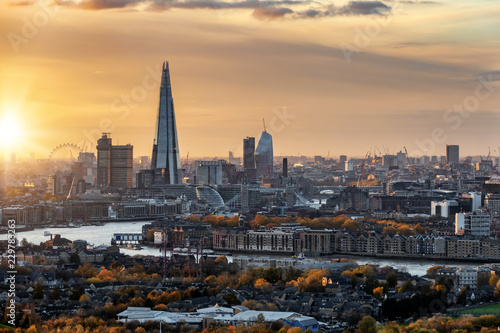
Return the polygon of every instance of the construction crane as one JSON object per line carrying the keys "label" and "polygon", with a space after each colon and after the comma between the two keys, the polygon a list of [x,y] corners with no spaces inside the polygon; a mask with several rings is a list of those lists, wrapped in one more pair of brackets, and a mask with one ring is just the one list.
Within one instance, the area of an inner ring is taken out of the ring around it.
{"label": "construction crane", "polygon": [[357,187],[359,187],[359,184],[361,178],[361,182],[364,178],[364,168],[365,160],[366,160],[368,156],[370,151],[367,151],[367,152],[363,160],[362,159],[361,168],[361,173],[360,180],[358,177]]}
{"label": "construction crane", "polygon": [[72,180],[68,194],[66,199],[69,200],[71,196],[74,184],[75,177],[73,177]]}
{"label": "construction crane", "polygon": [[184,173],[184,177],[188,177],[188,170],[187,170],[189,162],[189,151],[188,151],[185,162],[183,164]]}
{"label": "construction crane", "polygon": [[411,186],[413,186],[413,170],[412,170],[410,161],[409,156],[407,150],[406,146],[405,148],[404,146],[406,157],[407,157],[408,165],[408,166],[410,170],[411,176]]}

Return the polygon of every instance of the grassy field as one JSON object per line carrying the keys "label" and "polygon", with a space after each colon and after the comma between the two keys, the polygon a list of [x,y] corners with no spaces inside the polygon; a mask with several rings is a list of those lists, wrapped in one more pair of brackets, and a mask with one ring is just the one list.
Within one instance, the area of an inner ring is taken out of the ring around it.
{"label": "grassy field", "polygon": [[491,305],[486,305],[470,309],[461,310],[456,312],[458,314],[472,314],[476,315],[489,314],[500,315],[500,304],[489,304]]}

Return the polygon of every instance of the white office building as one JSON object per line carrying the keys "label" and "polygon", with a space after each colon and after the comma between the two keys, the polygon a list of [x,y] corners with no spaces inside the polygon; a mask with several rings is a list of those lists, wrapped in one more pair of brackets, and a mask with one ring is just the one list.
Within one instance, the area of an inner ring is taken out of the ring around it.
{"label": "white office building", "polygon": [[457,213],[455,216],[455,234],[467,234],[475,236],[490,236],[490,228],[491,224],[490,219],[490,215],[483,211],[479,211],[475,213]]}

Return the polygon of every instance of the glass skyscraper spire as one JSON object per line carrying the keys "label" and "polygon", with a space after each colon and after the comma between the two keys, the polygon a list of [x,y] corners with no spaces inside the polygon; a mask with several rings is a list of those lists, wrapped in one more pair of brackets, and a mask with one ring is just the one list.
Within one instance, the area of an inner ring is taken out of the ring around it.
{"label": "glass skyscraper spire", "polygon": [[156,127],[155,137],[153,145],[152,160],[151,169],[154,170],[154,184],[177,184],[182,183],[182,177],[180,161],[174,108],[171,86],[169,68],[168,62],[164,62],[163,65],[158,112]]}
{"label": "glass skyscraper spire", "polygon": [[255,152],[255,161],[257,172],[257,176],[266,178],[272,176],[273,172],[273,146],[272,137],[265,129],[262,133]]}

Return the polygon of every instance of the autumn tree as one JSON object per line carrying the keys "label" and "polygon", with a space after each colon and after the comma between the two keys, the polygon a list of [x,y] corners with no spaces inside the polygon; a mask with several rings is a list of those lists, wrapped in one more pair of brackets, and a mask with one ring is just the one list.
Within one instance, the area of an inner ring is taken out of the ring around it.
{"label": "autumn tree", "polygon": [[271,290],[271,285],[266,279],[262,278],[260,278],[254,283],[254,287],[261,290],[261,291],[265,293],[269,293]]}
{"label": "autumn tree", "polygon": [[93,264],[89,263],[84,263],[84,264],[80,266],[75,270],[75,274],[79,275],[85,278],[89,278],[94,277],[97,275],[97,270]]}
{"label": "autumn tree", "polygon": [[437,265],[436,266],[432,266],[427,269],[426,274],[429,275],[436,275],[439,270],[444,268],[443,266]]}
{"label": "autumn tree", "polygon": [[384,289],[383,287],[378,287],[373,289],[373,296],[380,300],[381,298],[382,300]]}
{"label": "autumn tree", "polygon": [[382,234],[385,235],[390,235],[392,236],[396,234],[397,232],[396,228],[392,226],[387,226],[383,228]]}
{"label": "autumn tree", "polygon": [[250,223],[251,228],[253,229],[257,229],[268,224],[269,222],[267,217],[259,214],[260,215],[256,215],[252,221]]}
{"label": "autumn tree", "polygon": [[362,226],[360,222],[355,220],[347,220],[342,224],[341,228],[346,230],[349,231],[357,231],[362,229]]}
{"label": "autumn tree", "polygon": [[500,277],[497,275],[492,275],[489,280],[489,285],[494,286],[496,286],[498,283],[500,279]]}

